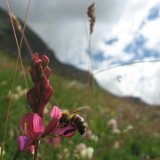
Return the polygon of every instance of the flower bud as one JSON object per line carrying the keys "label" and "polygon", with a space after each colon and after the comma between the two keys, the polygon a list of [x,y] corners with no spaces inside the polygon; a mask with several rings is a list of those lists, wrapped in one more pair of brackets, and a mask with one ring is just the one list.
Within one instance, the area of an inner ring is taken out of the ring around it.
{"label": "flower bud", "polygon": [[45,55],[43,54],[41,59],[43,68],[45,68],[49,63],[49,58]]}

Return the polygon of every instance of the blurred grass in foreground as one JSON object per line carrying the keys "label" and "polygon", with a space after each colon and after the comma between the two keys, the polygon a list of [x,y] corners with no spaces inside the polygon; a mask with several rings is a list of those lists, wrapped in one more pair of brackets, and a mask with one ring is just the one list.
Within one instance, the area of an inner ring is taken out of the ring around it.
{"label": "blurred grass in foreground", "polygon": [[[61,109],[66,108],[71,110],[83,106],[90,106],[89,110],[82,112],[83,117],[85,118],[88,125],[87,134],[81,137],[78,133],[75,137],[68,139],[61,139],[61,145],[55,149],[52,144],[46,144],[46,139],[42,140],[40,147],[40,153],[39,157],[46,160],[54,159],[75,160],[87,159],[102,160],[136,160],[140,159],[145,160],[146,157],[152,159],[160,157],[160,109],[155,107],[150,107],[142,103],[136,103],[130,100],[118,98],[100,89],[95,90],[94,95],[88,85],[75,81],[70,81],[59,75],[54,74],[54,70],[58,70],[58,68],[54,68],[53,73],[50,79],[52,85],[54,89],[54,93],[50,104],[47,105],[46,112],[50,110],[53,105],[58,104]],[[12,104],[9,116],[9,122],[7,131],[6,142],[4,157],[5,160],[12,160],[17,150],[17,138],[20,133],[19,128],[20,119],[26,112],[30,111],[25,95],[27,89],[25,85],[21,68],[19,67],[16,77],[16,84],[12,93],[8,94],[11,87],[16,61],[7,56],[1,50],[0,54],[1,58],[0,59],[0,113],[1,113],[0,120],[0,143],[1,143],[5,124],[7,107],[11,96],[13,96]],[[90,151],[94,151],[93,155],[85,157],[78,148],[78,146],[85,146],[90,148]],[[30,66],[25,66],[29,87],[32,87],[32,83],[28,71]],[[21,153],[18,159],[29,159],[29,155],[26,153]],[[116,131],[108,124],[112,119],[116,124]],[[49,116],[45,118],[49,121]]]}

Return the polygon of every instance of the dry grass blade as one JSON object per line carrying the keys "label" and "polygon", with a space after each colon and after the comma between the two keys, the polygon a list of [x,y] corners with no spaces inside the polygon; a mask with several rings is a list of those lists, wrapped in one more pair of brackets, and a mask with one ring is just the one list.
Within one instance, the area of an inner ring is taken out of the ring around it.
{"label": "dry grass blade", "polygon": [[[21,64],[24,77],[24,80],[27,87],[28,85],[26,77],[23,63],[21,53],[21,47],[18,42],[18,39],[16,33],[16,29],[15,29],[13,17],[12,18],[13,12],[11,10],[8,0],[5,0],[5,1],[8,11],[11,24],[14,36],[17,48],[18,57],[20,58],[20,62]],[[22,34],[22,38],[21,43],[22,45],[23,36]]]}
{"label": "dry grass blade", "polygon": [[88,8],[88,9],[87,13],[89,18],[90,24],[90,34],[92,34],[94,26],[96,19],[96,10],[95,3],[92,3]]}
{"label": "dry grass blade", "polygon": [[159,63],[160,61],[160,59],[155,60],[143,61],[141,61],[131,62],[122,64],[118,64],[114,66],[105,67],[93,73],[93,75],[96,75],[103,72],[111,70],[117,68],[121,67],[126,66],[134,65],[142,63]]}
{"label": "dry grass blade", "polygon": [[[17,72],[19,58],[21,63],[23,73],[24,75],[25,85],[28,86],[27,80],[25,74],[25,72],[22,59],[21,54],[21,48],[23,40],[24,32],[25,30],[26,20],[25,18],[25,22],[24,27],[22,27],[16,16],[15,16],[11,10],[8,0],[4,0],[7,8],[8,9],[8,13],[10,18],[12,28],[15,40],[17,48],[17,53],[18,51],[16,66],[15,65],[15,70],[12,83],[11,89],[12,91],[15,85],[16,74]],[[12,100],[10,100],[8,105],[6,118],[4,132],[2,139],[2,144],[1,148],[0,159],[3,160],[3,154],[2,154],[5,147],[5,142],[7,130],[9,118],[10,108],[11,110],[11,104]],[[22,33],[20,43],[19,45],[17,37],[15,28],[16,26],[18,30]],[[27,11],[28,12],[30,2],[29,0]],[[27,17],[28,13],[27,15],[26,13],[26,19]]]}
{"label": "dry grass blade", "polygon": [[33,53],[33,52],[27,38],[24,32],[25,31],[25,27],[26,25],[25,23],[23,28],[21,23],[16,16],[12,13],[10,13],[11,18],[12,17],[14,25],[18,30],[20,32],[21,36],[20,45],[20,50],[22,46],[22,42],[24,38],[24,40],[25,44],[31,57],[32,57]]}
{"label": "dry grass blade", "polygon": [[15,25],[20,32],[22,32],[22,28],[21,24],[15,15],[11,12],[10,15],[12,17],[14,25]]}

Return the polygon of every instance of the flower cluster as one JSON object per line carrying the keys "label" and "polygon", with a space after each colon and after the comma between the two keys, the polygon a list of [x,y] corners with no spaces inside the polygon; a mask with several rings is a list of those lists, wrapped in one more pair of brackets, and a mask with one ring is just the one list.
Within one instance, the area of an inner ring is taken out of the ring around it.
{"label": "flower cluster", "polygon": [[75,149],[74,156],[76,159],[86,159],[84,160],[88,159],[87,160],[93,159],[94,149],[92,147],[88,147],[83,143],[81,143],[77,145]]}
{"label": "flower cluster", "polygon": [[39,115],[43,118],[44,116],[43,112],[45,106],[51,97],[53,93],[53,89],[48,79],[51,72],[51,70],[48,66],[49,60],[47,56],[43,55],[41,59],[39,59],[38,54],[35,54],[32,59],[32,62],[30,70],[30,74],[35,85],[33,88],[28,91],[27,95],[28,101],[31,107],[33,112],[37,113]]}
{"label": "flower cluster", "polygon": [[58,106],[53,106],[53,108],[51,111],[50,115],[51,119],[47,126],[44,125],[44,120],[45,116],[44,113],[44,109],[46,105],[50,99],[53,93],[53,89],[48,78],[52,70],[48,67],[49,61],[48,57],[46,55],[42,55],[41,59],[39,58],[37,53],[33,55],[31,67],[30,70],[30,74],[32,79],[34,83],[34,85],[27,93],[27,99],[32,110],[33,111],[28,113],[23,116],[20,123],[20,128],[22,133],[23,134],[18,137],[18,147],[20,151],[28,151],[33,154],[34,154],[35,150],[35,146],[39,143],[41,138],[48,136],[46,135],[53,136],[60,136],[69,137],[73,136],[76,132],[76,125],[72,124],[63,125],[61,122],[62,113]]}

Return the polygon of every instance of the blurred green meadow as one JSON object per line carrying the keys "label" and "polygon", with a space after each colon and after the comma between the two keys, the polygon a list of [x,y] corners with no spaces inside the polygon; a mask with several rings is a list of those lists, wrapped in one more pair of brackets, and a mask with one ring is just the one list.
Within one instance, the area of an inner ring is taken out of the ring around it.
{"label": "blurred green meadow", "polygon": [[[89,109],[82,111],[81,114],[87,123],[87,128],[86,133],[82,136],[78,133],[73,138],[66,138],[60,137],[61,142],[56,143],[47,139],[42,139],[39,151],[39,159],[43,159],[48,160],[52,159],[59,160],[61,159],[66,160],[123,160],[142,160],[157,159],[160,155],[160,109],[157,107],[147,105],[141,102],[137,102],[130,98],[119,98],[112,95],[95,86],[93,89],[86,84],[73,80],[66,79],[65,77],[55,73],[54,70],[58,70],[58,68],[52,68],[53,73],[50,78],[51,83],[54,89],[54,93],[50,102],[46,107],[45,111],[46,113],[46,121],[50,121],[49,113],[53,105],[57,105],[62,109],[72,110],[81,107],[89,106]],[[15,154],[18,154],[16,159],[25,160],[33,159],[28,153],[17,153],[17,138],[20,134],[20,128],[19,126],[20,120],[25,113],[31,111],[26,99],[26,91],[33,86],[28,70],[29,70],[29,65],[25,65],[26,76],[28,84],[28,86],[25,85],[23,72],[21,66],[19,65],[15,76],[15,72],[16,60],[7,55],[2,49],[0,55],[0,99],[0,143],[2,145],[4,130],[9,103],[11,103],[8,119],[8,123],[5,141],[5,147],[3,153],[3,159],[8,160],[14,159]],[[14,76],[15,78],[15,82],[12,92],[11,90]]]}

